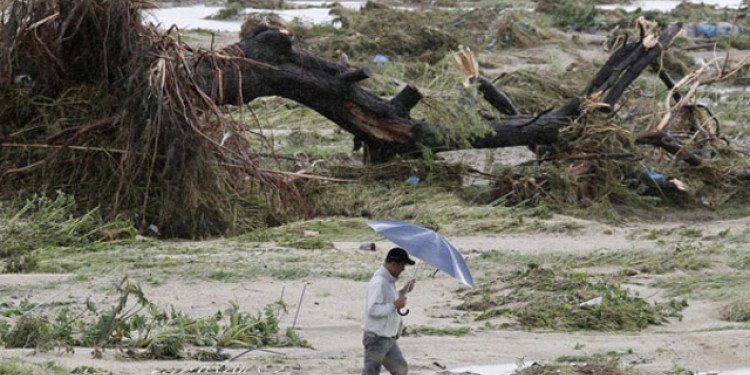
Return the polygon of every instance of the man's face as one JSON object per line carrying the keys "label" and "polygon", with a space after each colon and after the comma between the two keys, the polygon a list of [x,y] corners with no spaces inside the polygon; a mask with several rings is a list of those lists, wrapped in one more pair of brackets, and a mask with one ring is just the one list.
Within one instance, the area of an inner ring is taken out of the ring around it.
{"label": "man's face", "polygon": [[399,277],[401,273],[402,273],[406,266],[406,262],[387,262],[386,264],[386,268],[388,269],[392,276],[397,277]]}

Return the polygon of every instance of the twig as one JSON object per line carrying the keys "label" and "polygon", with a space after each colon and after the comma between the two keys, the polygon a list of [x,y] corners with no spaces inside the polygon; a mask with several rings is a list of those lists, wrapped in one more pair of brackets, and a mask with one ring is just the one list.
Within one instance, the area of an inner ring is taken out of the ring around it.
{"label": "twig", "polygon": [[701,49],[711,48],[715,47],[716,43],[712,42],[713,43],[707,43],[691,46],[683,48],[682,50],[687,51],[689,51]]}
{"label": "twig", "polygon": [[70,145],[78,138],[90,130],[99,128],[103,124],[108,124],[110,120],[113,121],[117,117],[112,117],[88,126],[78,128],[72,137],[68,139],[62,147],[55,149],[55,151],[43,159],[24,167],[10,169],[4,172],[0,177],[0,185],[6,176],[11,174],[27,172],[47,163],[50,160],[54,158]]}
{"label": "twig", "polygon": [[[29,144],[17,143],[0,143],[0,147],[32,148],[50,148],[54,149],[65,148],[76,151],[103,152],[108,153],[125,154],[129,152],[127,150],[102,147],[80,146],[67,146],[59,145],[39,144],[33,143]],[[269,153],[252,153],[248,155],[257,157],[274,158],[282,159],[292,161],[301,161],[301,159],[292,155]],[[158,155],[159,158],[164,158],[164,155]],[[135,153],[135,155],[142,155],[142,153]]]}
{"label": "twig", "polygon": [[109,148],[99,147],[75,146],[69,146],[42,144],[31,144],[9,143],[1,143],[0,147],[7,147],[30,148],[55,148],[53,149],[66,148],[71,150],[86,151],[90,151],[112,153],[124,154],[128,151],[125,150]]}
{"label": "twig", "polygon": [[[292,172],[288,172],[256,167],[255,170],[266,173],[280,175],[290,177],[325,181],[338,182],[355,183],[360,181],[357,180],[344,179],[328,177],[316,175],[311,175]],[[219,163],[220,166],[245,170],[249,167],[240,165],[225,163]]]}
{"label": "twig", "polygon": [[117,116],[113,116],[101,120],[95,123],[86,125],[68,128],[64,129],[53,135],[47,138],[47,142],[51,144],[55,143],[62,138],[70,133],[74,133],[73,136],[75,138],[86,132],[103,128],[110,126],[120,118]]}
{"label": "twig", "polygon": [[729,63],[730,57],[730,53],[732,45],[734,35],[734,31],[736,27],[739,15],[740,7],[738,7],[735,12],[733,19],[731,28],[729,33],[729,37],[727,45],[725,58],[724,63],[722,67],[720,76],[722,76],[726,73],[726,69]]}
{"label": "twig", "polygon": [[538,120],[544,115],[550,112],[555,108],[551,107],[550,107],[543,110],[535,116],[528,121],[518,126],[520,128],[527,126],[532,124]]}

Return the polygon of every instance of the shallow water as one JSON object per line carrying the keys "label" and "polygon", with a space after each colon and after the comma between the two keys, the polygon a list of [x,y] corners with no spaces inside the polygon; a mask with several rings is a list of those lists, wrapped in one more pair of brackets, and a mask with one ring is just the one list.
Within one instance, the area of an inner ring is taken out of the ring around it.
{"label": "shallow water", "polygon": [[481,375],[510,375],[514,373],[519,367],[515,364],[499,364],[497,365],[478,365],[462,367],[448,370],[453,373],[459,373],[468,372]]}
{"label": "shallow water", "polygon": [[[518,369],[518,365],[514,364],[499,364],[495,365],[479,365],[469,366],[451,369],[448,371],[458,374],[466,372],[482,375],[511,375]],[[750,375],[750,368],[740,368],[732,370],[699,372],[696,375]]]}
{"label": "shallow water", "polygon": [[750,367],[746,368],[742,368],[733,370],[723,371],[722,371],[717,374],[722,375],[750,375]]}
{"label": "shallow water", "polygon": [[[161,25],[166,29],[176,24],[180,29],[191,29],[200,28],[221,31],[236,32],[241,29],[242,21],[236,20],[208,20],[204,18],[214,14],[223,8],[219,6],[215,6],[195,5],[197,6],[161,8],[144,11],[146,21]],[[334,17],[328,14],[330,9],[321,7],[330,3],[322,1],[307,1],[293,1],[288,3],[303,6],[314,6],[306,9],[286,9],[280,10],[247,8],[244,12],[274,12],[287,22],[296,18],[307,24],[321,24],[333,22]],[[345,1],[340,4],[345,7],[357,9],[365,3],[358,1]],[[320,6],[320,8],[313,7]]]}
{"label": "shallow water", "polygon": [[153,9],[144,11],[144,17],[146,21],[161,25],[165,29],[177,24],[180,29],[193,29],[198,28],[222,31],[239,31],[241,28],[241,22],[237,21],[229,21],[207,20],[203,18],[219,11],[222,7],[199,5],[196,6],[163,8]]}
{"label": "shallow water", "polygon": [[[654,10],[666,12],[670,11],[680,4],[681,0],[642,0],[640,1],[634,1],[633,3],[626,5],[619,4],[603,5],[597,7],[601,9],[612,9],[621,8],[627,11],[632,11],[640,7],[643,11]],[[736,8],[740,6],[742,0],[688,0],[693,3],[703,3],[711,5],[717,5],[720,7]]]}

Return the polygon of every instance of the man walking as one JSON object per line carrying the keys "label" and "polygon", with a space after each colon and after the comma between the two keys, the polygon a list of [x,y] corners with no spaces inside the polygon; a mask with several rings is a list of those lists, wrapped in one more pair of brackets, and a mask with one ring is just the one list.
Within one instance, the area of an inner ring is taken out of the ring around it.
{"label": "man walking", "polygon": [[363,336],[363,344],[365,349],[364,368],[361,375],[378,375],[383,365],[392,375],[406,375],[408,371],[408,365],[397,343],[401,329],[401,318],[398,311],[406,305],[406,294],[412,290],[416,281],[412,278],[402,289],[397,292],[395,282],[408,264],[413,266],[414,262],[403,248],[393,248],[388,253],[384,263],[374,274],[367,287],[366,306],[362,324]]}

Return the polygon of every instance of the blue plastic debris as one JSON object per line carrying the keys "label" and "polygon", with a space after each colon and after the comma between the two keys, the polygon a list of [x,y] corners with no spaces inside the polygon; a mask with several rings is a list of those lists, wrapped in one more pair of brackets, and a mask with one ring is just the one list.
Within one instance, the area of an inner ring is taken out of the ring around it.
{"label": "blue plastic debris", "polygon": [[718,33],[718,28],[715,26],[709,25],[699,24],[695,26],[696,32],[698,35],[702,35],[708,37],[713,37],[717,35]]}
{"label": "blue plastic debris", "polygon": [[652,168],[647,168],[642,171],[641,176],[642,180],[646,182],[651,182],[655,183],[660,186],[665,186],[666,182],[665,176],[657,172]]}
{"label": "blue plastic debris", "polygon": [[708,37],[706,38],[714,37],[720,35],[737,35],[740,33],[740,29],[738,26],[727,23],[718,23],[713,25],[709,24],[698,24],[688,25],[687,29],[689,37]]}
{"label": "blue plastic debris", "polygon": [[419,177],[415,176],[409,176],[406,180],[405,182],[409,184],[417,185],[420,181]]}
{"label": "blue plastic debris", "polygon": [[524,22],[519,21],[515,23],[515,24],[521,32],[522,31],[528,33],[533,33],[534,31],[534,27],[531,25]]}
{"label": "blue plastic debris", "polygon": [[467,22],[465,18],[462,18],[457,21],[450,24],[445,27],[444,28],[445,31],[449,30],[460,25]]}
{"label": "blue plastic debris", "polygon": [[207,230],[209,225],[208,226],[208,222],[203,214],[204,213],[200,213],[200,217],[202,228],[205,230]]}
{"label": "blue plastic debris", "polygon": [[389,62],[389,59],[385,56],[381,54],[377,54],[372,60],[373,63],[380,64],[378,65],[384,64]]}

